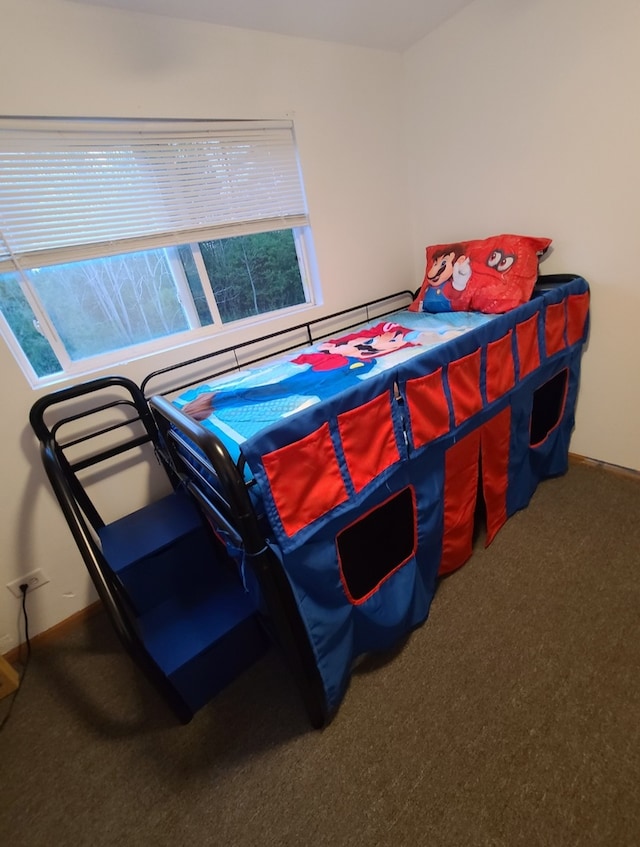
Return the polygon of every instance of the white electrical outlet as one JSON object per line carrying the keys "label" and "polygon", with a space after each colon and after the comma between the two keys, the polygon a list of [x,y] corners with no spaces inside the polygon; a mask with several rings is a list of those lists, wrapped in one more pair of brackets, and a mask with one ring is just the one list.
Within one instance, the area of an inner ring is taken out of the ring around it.
{"label": "white electrical outlet", "polygon": [[27,593],[49,582],[49,578],[44,573],[41,569],[36,569],[7,584],[7,588],[18,598],[22,597],[21,585],[27,584]]}

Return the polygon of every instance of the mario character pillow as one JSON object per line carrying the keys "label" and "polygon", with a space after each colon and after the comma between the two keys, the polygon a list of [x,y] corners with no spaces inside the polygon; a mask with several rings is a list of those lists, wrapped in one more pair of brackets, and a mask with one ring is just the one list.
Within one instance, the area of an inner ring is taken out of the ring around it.
{"label": "mario character pillow", "polygon": [[410,307],[411,311],[443,312],[450,311],[477,311],[487,313],[503,313],[529,300],[538,275],[538,261],[551,244],[551,239],[508,234],[478,240],[430,246],[426,248],[426,271],[421,289]]}

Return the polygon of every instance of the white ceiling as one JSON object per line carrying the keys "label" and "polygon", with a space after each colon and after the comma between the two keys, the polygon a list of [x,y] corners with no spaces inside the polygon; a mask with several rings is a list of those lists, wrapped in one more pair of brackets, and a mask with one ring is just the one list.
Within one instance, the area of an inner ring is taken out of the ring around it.
{"label": "white ceiling", "polygon": [[400,52],[418,41],[473,0],[73,0],[76,2],[214,23],[224,25],[343,43]]}

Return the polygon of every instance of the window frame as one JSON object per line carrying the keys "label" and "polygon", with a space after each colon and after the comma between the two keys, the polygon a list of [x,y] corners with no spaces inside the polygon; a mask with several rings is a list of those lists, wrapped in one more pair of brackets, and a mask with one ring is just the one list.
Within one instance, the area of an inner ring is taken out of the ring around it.
{"label": "window frame", "polygon": [[[311,230],[298,161],[296,213],[290,217],[276,220],[272,217],[225,224],[216,228],[205,227],[197,240],[178,241],[175,232],[167,233],[166,243],[161,234],[153,233],[147,246],[135,246],[130,239],[111,241],[108,249],[98,243],[97,248],[70,243],[73,257],[63,252],[64,260],[52,262],[50,250],[44,263],[40,264],[37,253],[16,257],[13,253],[10,241],[0,229],[0,244],[4,253],[3,272],[16,273],[22,293],[34,315],[34,326],[48,342],[61,367],[59,372],[39,377],[4,315],[0,309],[0,332],[33,389],[74,379],[136,360],[261,324],[274,322],[313,308],[321,298]],[[89,261],[145,250],[164,250],[177,294],[189,328],[164,336],[73,361],[35,289],[24,273],[34,269],[75,260]],[[206,241],[287,229],[292,232],[305,302],[291,306],[223,323],[198,244]],[[148,125],[156,131],[159,125],[168,131],[175,126],[185,128],[207,126],[214,135],[218,125],[225,133],[231,125],[241,125],[242,132],[282,129],[285,137],[289,132],[292,146],[286,155],[298,157],[292,121],[244,121],[240,122],[198,121],[161,121],[106,119],[90,122],[91,126],[125,125],[142,133]],[[182,246],[188,246],[191,251],[212,319],[212,324],[202,325],[178,250]],[[77,119],[0,119],[0,137],[8,122],[10,129],[17,120],[19,131],[34,124],[39,128],[51,126],[55,132],[60,126],[81,134],[87,122]],[[184,235],[193,236],[194,230],[189,228]],[[27,255],[33,255],[32,264]]]}
{"label": "window frame", "polygon": [[205,296],[212,318],[212,324],[201,325],[183,267],[177,254],[177,247],[157,248],[165,251],[176,289],[176,294],[183,308],[189,327],[183,330],[135,344],[75,360],[71,359],[44,305],[31,283],[19,273],[19,285],[39,325],[36,329],[48,342],[61,365],[61,370],[47,376],[38,376],[0,308],[0,332],[33,389],[56,384],[82,376],[88,376],[99,371],[200,342],[205,339],[223,337],[247,328],[278,321],[284,317],[293,316],[314,308],[318,301],[318,285],[310,270],[313,260],[310,228],[292,230],[302,285],[307,299],[302,303],[227,322],[222,320],[201,254],[196,244],[189,244],[202,283]]}

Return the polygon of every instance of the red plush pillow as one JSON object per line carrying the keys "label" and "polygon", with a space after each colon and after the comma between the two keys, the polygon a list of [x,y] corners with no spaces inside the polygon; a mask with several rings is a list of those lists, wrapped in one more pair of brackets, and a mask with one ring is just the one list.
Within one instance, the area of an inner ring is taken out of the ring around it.
{"label": "red plush pillow", "polygon": [[506,234],[478,240],[429,246],[426,250],[426,270],[423,284],[409,310],[433,312],[456,311],[478,311],[488,313],[500,313],[505,312],[529,300],[538,275],[538,259],[550,246],[552,239]]}

